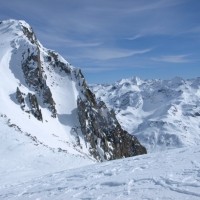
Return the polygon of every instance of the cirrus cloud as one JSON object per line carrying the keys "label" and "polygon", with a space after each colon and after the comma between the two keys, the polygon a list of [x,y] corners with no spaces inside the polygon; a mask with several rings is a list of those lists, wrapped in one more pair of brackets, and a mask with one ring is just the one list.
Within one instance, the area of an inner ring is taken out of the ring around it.
{"label": "cirrus cloud", "polygon": [[162,62],[177,63],[187,63],[193,61],[189,59],[189,55],[164,55],[166,56],[162,56],[151,58],[153,61]]}

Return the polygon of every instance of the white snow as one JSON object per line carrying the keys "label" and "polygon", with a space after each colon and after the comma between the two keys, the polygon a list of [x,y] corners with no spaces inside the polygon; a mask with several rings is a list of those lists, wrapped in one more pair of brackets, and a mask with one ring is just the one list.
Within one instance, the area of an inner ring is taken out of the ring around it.
{"label": "white snow", "polygon": [[[8,118],[3,115],[0,115],[0,139],[1,143],[0,148],[0,185],[14,184],[15,183],[29,180],[29,179],[53,172],[63,170],[74,168],[94,163],[94,161],[83,155],[76,155],[70,154],[66,152],[59,152],[59,149],[54,149],[44,144],[42,144],[38,141],[33,139],[32,135],[27,135],[27,133],[21,132],[16,126],[10,127],[8,125]],[[56,138],[56,134],[54,137]]]}
{"label": "white snow", "polygon": [[178,200],[182,199],[187,200],[196,200],[200,199],[200,151],[199,146],[191,148],[182,148],[174,150],[170,150],[160,153],[155,153],[124,159],[102,163],[80,168],[53,173],[19,184],[7,185],[8,186],[1,185],[0,190],[0,199],[25,200],[29,199],[54,200],[58,199],[61,200],[87,200],[85,199],[104,200],[133,200],[146,200],[165,199]]}

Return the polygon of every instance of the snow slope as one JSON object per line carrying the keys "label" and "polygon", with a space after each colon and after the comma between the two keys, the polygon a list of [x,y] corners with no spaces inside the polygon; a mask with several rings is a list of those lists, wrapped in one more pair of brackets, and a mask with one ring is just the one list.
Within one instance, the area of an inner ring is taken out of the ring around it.
{"label": "snow slope", "polygon": [[191,148],[181,148],[167,151],[160,153],[156,153],[118,160],[114,161],[110,161],[103,163],[70,170],[53,173],[19,184],[15,185],[0,186],[0,199],[9,200],[25,200],[30,199],[39,200],[71,200],[75,199],[84,200],[112,200],[134,200],[156,200],[154,199],[178,200],[182,199],[187,200],[200,200],[200,151],[199,146]]}
{"label": "snow slope", "polygon": [[127,79],[123,79],[113,84],[97,85],[90,86],[92,89],[96,96],[104,101],[109,108],[114,110],[119,121],[124,129],[135,135],[148,150],[148,152],[153,152],[173,148],[200,144],[200,78],[186,80],[177,77],[171,80],[142,80],[137,77]]}
{"label": "snow slope", "polygon": [[[45,48],[39,43],[43,70],[46,72],[46,78],[47,84],[51,86],[51,91],[53,95],[57,110],[58,118],[52,118],[47,106],[41,102],[41,109],[43,116],[43,123],[29,113],[23,111],[18,104],[19,104],[16,99],[16,88],[19,87],[21,92],[26,94],[29,93],[35,94],[34,88],[27,87],[22,69],[21,68],[23,57],[25,57],[29,48],[29,53],[36,54],[37,46],[33,44],[27,39],[22,30],[22,26],[23,26],[31,30],[31,28],[25,21],[8,20],[1,23],[0,30],[1,41],[0,48],[0,65],[1,69],[0,78],[1,81],[0,86],[1,102],[0,113],[6,115],[11,119],[12,123],[20,127],[22,131],[30,133],[43,143],[56,149],[60,148],[74,154],[81,154],[72,146],[76,144],[76,139],[73,134],[69,134],[72,128],[78,126],[78,120],[75,111],[77,107],[76,103],[78,91],[75,85],[75,80],[72,80],[62,72],[58,70],[52,71],[47,70],[48,65],[43,60],[46,54],[47,54]],[[83,147],[82,152],[89,155],[88,151],[85,147],[85,141],[79,140]],[[58,57],[64,62],[68,64],[62,57]],[[32,62],[33,68],[35,67],[36,63]],[[72,66],[70,70],[74,70]]]}
{"label": "snow slope", "polygon": [[58,171],[75,168],[95,163],[92,159],[83,155],[71,154],[62,151],[58,149],[53,148],[43,144],[35,138],[29,134],[21,131],[17,127],[12,125],[6,116],[0,114],[0,139],[1,143],[0,148],[0,186],[17,183],[26,181],[32,178],[38,177],[45,174],[52,172]]}

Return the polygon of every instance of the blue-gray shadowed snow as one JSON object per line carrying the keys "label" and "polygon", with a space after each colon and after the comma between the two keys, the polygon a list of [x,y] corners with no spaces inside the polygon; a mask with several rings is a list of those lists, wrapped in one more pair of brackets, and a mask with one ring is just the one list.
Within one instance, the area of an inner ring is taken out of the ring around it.
{"label": "blue-gray shadowed snow", "polygon": [[[35,148],[45,148],[53,152],[52,154],[61,152],[63,160],[67,168],[72,168],[68,158],[74,156],[87,161],[82,164],[78,164],[77,166],[83,165],[97,161],[103,161],[138,155],[146,153],[146,149],[139,142],[136,137],[130,135],[125,131],[121,127],[113,113],[109,111],[103,102],[97,103],[94,95],[89,89],[83,75],[80,70],[72,66],[57,53],[51,50],[44,48],[37,38],[31,26],[24,21],[10,20],[0,22],[0,65],[1,69],[0,80],[0,92],[1,106],[0,104],[1,126],[3,127],[7,125],[10,129],[0,131],[1,138],[5,138],[6,146],[0,144],[1,152],[10,151],[10,160],[13,154],[17,158],[17,150],[21,143],[25,152],[30,149],[32,149],[30,161],[25,155],[25,159],[28,166],[32,159],[38,159],[39,154],[33,154]],[[26,136],[30,146],[22,139],[17,135]],[[9,135],[9,130],[16,133],[16,139]],[[17,140],[16,147],[12,147],[12,140]],[[2,153],[0,158],[2,162],[7,159]],[[16,162],[16,168],[23,168],[26,172],[25,167],[22,167]],[[11,137],[11,144],[9,145],[9,137]],[[4,163],[4,167],[7,168],[6,164],[9,160]],[[47,160],[48,156],[44,159],[44,163]],[[53,169],[53,163],[49,170]],[[4,132],[8,132],[6,136]],[[66,162],[64,156],[66,154]]]}
{"label": "blue-gray shadowed snow", "polygon": [[138,137],[142,144],[146,146],[149,152],[157,151],[180,147],[199,145],[200,143],[200,78],[196,78],[187,80],[177,77],[171,80],[143,80],[137,77],[127,79],[123,79],[113,84],[101,85],[93,85],[91,87],[96,96],[104,101],[109,108],[115,110],[116,116],[124,129]]}

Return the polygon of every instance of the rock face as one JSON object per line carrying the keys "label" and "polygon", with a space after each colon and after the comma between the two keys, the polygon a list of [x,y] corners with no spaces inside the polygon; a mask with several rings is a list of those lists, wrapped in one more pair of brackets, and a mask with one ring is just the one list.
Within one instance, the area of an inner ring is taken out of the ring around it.
{"label": "rock face", "polygon": [[[9,66],[16,79],[15,96],[18,103],[29,119],[33,117],[39,121],[43,134],[48,134],[55,129],[55,133],[48,136],[57,138],[58,143],[62,142],[62,147],[56,147],[61,151],[68,151],[64,144],[73,145],[74,150],[90,155],[99,161],[109,160],[138,155],[146,153],[146,149],[140,144],[136,137],[130,135],[122,129],[115,116],[114,112],[110,111],[102,101],[98,102],[95,96],[90,90],[80,70],[73,67],[57,53],[51,50],[44,48],[37,39],[31,27],[23,21],[18,21],[12,20],[8,22],[4,21],[1,23],[13,31],[14,38],[10,41],[12,48],[11,60]],[[52,126],[52,130],[48,129],[48,124]],[[15,60],[20,60],[17,65]],[[38,132],[37,139],[41,136]],[[16,73],[16,69],[21,72]]]}
{"label": "rock face", "polygon": [[[102,101],[97,104],[94,100],[93,95],[86,100],[78,99],[78,110],[79,120],[81,125],[81,129],[84,135],[86,141],[90,144],[89,149],[92,155],[98,160],[109,160],[116,159],[124,157],[128,157],[142,154],[147,153],[145,148],[139,143],[136,137],[132,136],[122,129],[115,116],[114,112],[110,112]],[[90,90],[88,88],[87,92],[91,94]]]}
{"label": "rock face", "polygon": [[35,117],[39,120],[42,121],[42,116],[41,109],[39,109],[38,101],[37,100],[36,96],[30,93],[28,93],[28,98],[30,103],[31,111],[31,112],[34,116]]}
{"label": "rock face", "polygon": [[30,26],[30,30],[26,27],[22,25],[21,25],[24,33],[27,37],[30,42],[34,45],[34,50],[31,54],[29,47],[25,53],[24,51],[22,63],[22,68],[24,75],[26,83],[41,95],[43,96],[43,103],[47,105],[49,109],[52,113],[52,117],[56,117],[57,112],[55,107],[55,103],[52,97],[51,91],[49,87],[48,87],[46,83],[44,70],[41,64],[40,54],[40,46],[33,31],[31,27]]}

